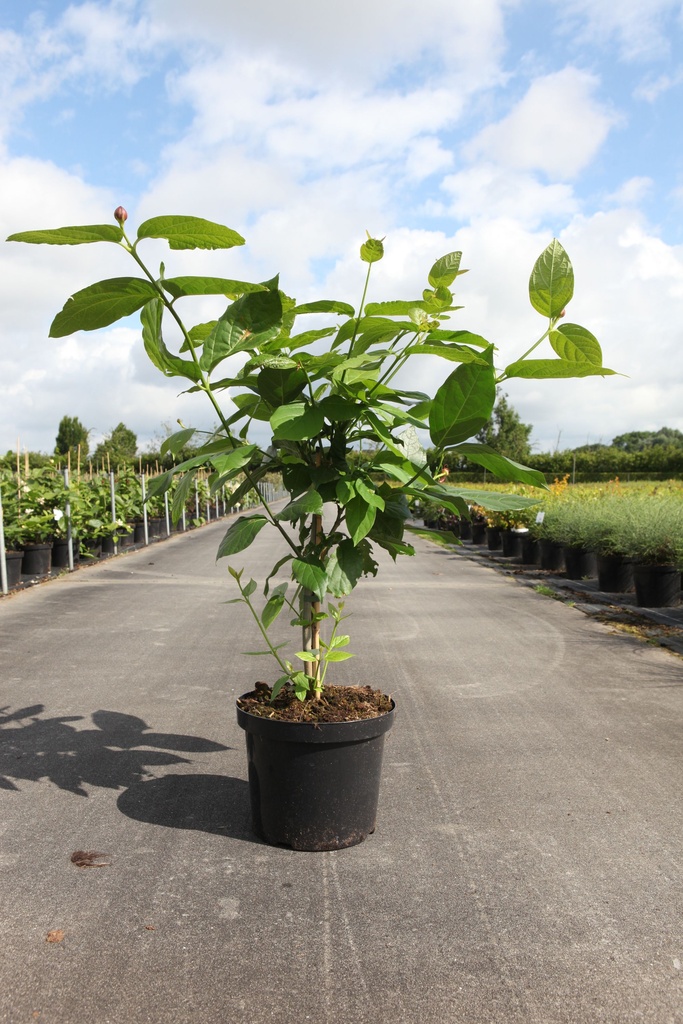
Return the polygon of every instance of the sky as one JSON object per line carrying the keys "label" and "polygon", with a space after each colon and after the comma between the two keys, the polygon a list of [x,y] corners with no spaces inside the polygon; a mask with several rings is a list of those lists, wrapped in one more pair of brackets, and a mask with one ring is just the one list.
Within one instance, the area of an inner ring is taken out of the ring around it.
{"label": "sky", "polygon": [[[91,432],[91,447],[123,420],[145,448],[181,421],[207,429],[214,421],[201,396],[179,395],[179,381],[163,379],[146,358],[135,317],[104,331],[50,341],[49,325],[70,294],[98,280],[132,273],[128,256],[114,246],[38,247],[3,242],[13,232],[74,224],[113,223],[114,208],[124,205],[132,228],[151,215],[188,214],[224,223],[246,237],[246,246],[219,253],[146,251],[153,262],[165,258],[168,276],[186,273],[265,281],[279,271],[284,290],[299,301],[330,298],[359,303],[365,273],[357,252],[367,233],[385,239],[386,259],[374,267],[369,301],[420,296],[431,263],[445,253],[461,249],[468,274],[458,279],[452,327],[479,333],[498,346],[496,363],[502,367],[521,355],[545,328],[528,303],[528,278],[535,259],[556,236],[573,262],[577,288],[566,318],[589,328],[602,344],[604,363],[621,375],[571,381],[506,381],[508,400],[532,428],[533,449],[541,452],[603,442],[629,430],[683,429],[683,7],[680,0],[420,0],[347,0],[343,6],[318,0],[192,0],[4,0],[0,22],[0,449],[53,451],[60,418],[76,415]],[[410,377],[421,390],[433,390],[453,367],[425,356]],[[201,299],[191,323],[219,314]]]}

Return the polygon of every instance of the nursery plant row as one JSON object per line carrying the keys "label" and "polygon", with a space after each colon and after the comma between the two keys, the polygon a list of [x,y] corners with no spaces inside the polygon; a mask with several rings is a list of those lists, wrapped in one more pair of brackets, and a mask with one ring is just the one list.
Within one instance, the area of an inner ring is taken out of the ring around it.
{"label": "nursery plant row", "polygon": [[597,578],[600,591],[619,593],[635,590],[637,604],[648,607],[678,604],[681,599],[681,571],[683,567],[683,484],[674,481],[628,485],[613,481],[606,485],[568,485],[566,478],[554,483],[545,497],[537,505],[518,512],[495,512],[472,506],[469,520],[449,516],[444,509],[433,507],[421,509],[425,525],[451,531],[462,539],[487,545],[492,551],[500,549],[503,555],[552,571],[562,572],[571,579]]}
{"label": "nursery plant row", "polygon": [[[79,562],[116,554],[121,549],[167,537],[174,531],[193,529],[235,510],[259,503],[254,494],[242,495],[238,504],[232,498],[237,488],[223,485],[216,489],[206,474],[196,473],[191,487],[175,484],[162,496],[150,494],[151,476],[132,471],[88,474],[71,478],[68,472],[48,467],[21,473],[0,471],[0,574],[3,593],[19,585],[23,578],[48,575],[53,569],[72,568]],[[276,494],[276,484],[261,483],[271,500]]]}

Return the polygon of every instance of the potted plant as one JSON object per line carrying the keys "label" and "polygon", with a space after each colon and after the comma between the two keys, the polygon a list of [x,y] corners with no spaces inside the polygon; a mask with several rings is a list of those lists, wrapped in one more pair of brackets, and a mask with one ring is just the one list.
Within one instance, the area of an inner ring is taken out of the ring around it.
{"label": "potted plant", "polygon": [[[181,480],[172,500],[176,520],[199,472],[206,469],[212,493],[242,474],[245,481],[232,493],[232,505],[240,504],[267,474],[280,473],[289,498],[279,510],[267,503],[231,523],[218,549],[240,594],[234,600],[244,605],[275,668],[273,683],[261,683],[238,699],[238,722],[246,732],[254,828],[265,840],[307,850],[335,849],[361,842],[374,828],[383,738],[393,721],[393,699],[370,688],[332,685],[327,678],[329,667],[352,656],[344,603],[362,577],[376,576],[375,545],[396,557],[415,553],[403,537],[410,499],[435,500],[454,515],[468,516],[468,490],[443,486],[438,479],[447,450],[482,466],[499,479],[546,487],[541,474],[502,457],[487,445],[469,441],[490,418],[498,384],[511,377],[541,378],[606,374],[598,341],[582,326],[560,322],[573,291],[573,269],[563,248],[555,239],[535,262],[530,281],[530,301],[546,322],[539,339],[519,358],[496,370],[495,347],[479,335],[447,324],[454,307],[451,286],[462,273],[460,252],[451,252],[432,263],[422,295],[404,300],[368,301],[371,271],[383,255],[383,241],[369,236],[359,250],[367,271],[358,308],[338,299],[299,303],[280,288],[279,276],[257,283],[211,277],[166,276],[165,268],[153,273],[141,256],[147,239],[166,239],[171,249],[228,249],[245,241],[223,225],[192,217],[155,217],[141,224],[134,239],[123,228],[128,214],[119,206],[114,224],[59,228],[11,235],[10,241],[68,245],[101,242],[117,245],[136,266],[137,276],[104,280],[73,294],[51,325],[50,336],[58,339],[79,330],[96,330],[140,310],[143,342],[149,358],[165,376],[184,378],[209,401],[220,425],[192,457],[156,478],[149,489],[161,494],[178,475]],[[234,562],[265,528],[275,531],[282,547],[279,558],[260,587]],[[403,384],[408,361],[441,357],[446,377],[433,396]],[[214,320],[188,327],[180,310],[197,295],[218,297],[229,304]],[[489,507],[524,507],[534,500],[491,492],[485,499]],[[195,433],[189,428],[176,432],[162,445],[162,456],[179,451]],[[284,612],[300,641],[285,645],[272,636]],[[546,340],[552,352],[544,358],[530,358]],[[299,330],[300,319],[321,314],[311,327]],[[421,439],[429,437],[434,454],[429,462]],[[357,456],[360,445],[372,455],[361,463]],[[242,366],[224,362],[239,353]]]}
{"label": "potted plant", "polygon": [[619,543],[626,556],[633,560],[633,571],[637,604],[644,607],[663,607],[677,604],[681,596],[681,569],[683,565],[683,506],[678,499],[668,496],[645,495],[640,497],[634,497],[628,502],[626,515],[619,524],[620,536]]}

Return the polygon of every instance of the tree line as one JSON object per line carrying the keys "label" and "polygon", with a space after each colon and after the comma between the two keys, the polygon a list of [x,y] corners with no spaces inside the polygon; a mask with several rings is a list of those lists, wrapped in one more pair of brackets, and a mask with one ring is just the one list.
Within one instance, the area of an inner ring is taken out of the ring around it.
{"label": "tree line", "polygon": [[[551,477],[568,475],[573,479],[587,480],[618,476],[624,478],[630,475],[683,476],[683,432],[665,426],[656,431],[632,431],[614,437],[609,444],[594,443],[560,451],[536,453],[531,450],[532,425],[523,423],[505,394],[499,394],[490,422],[477,435],[476,440],[490,445],[509,458],[538,470]],[[75,468],[116,469],[135,464],[145,469],[161,468],[168,462],[154,446],[144,452],[138,452],[138,436],[123,423],[118,423],[91,452],[89,441],[90,432],[77,417],[64,416],[59,423],[53,454],[31,452],[21,457],[33,469],[51,463]],[[474,479],[482,478],[483,471],[455,453],[446,454],[445,467],[452,473],[465,474]],[[10,468],[16,465],[18,452],[9,451],[0,460],[1,467]],[[191,448],[178,454],[180,459],[191,455]],[[167,427],[161,433],[171,433]]]}

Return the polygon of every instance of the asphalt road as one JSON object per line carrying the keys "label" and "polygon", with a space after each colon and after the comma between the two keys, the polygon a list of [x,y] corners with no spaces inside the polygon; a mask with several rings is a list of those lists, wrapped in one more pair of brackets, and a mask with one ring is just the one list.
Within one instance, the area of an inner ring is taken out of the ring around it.
{"label": "asphalt road", "polygon": [[[683,1021],[682,765],[683,662],[672,654],[631,639],[449,551],[418,542],[418,557],[384,565],[379,579],[361,584],[348,606],[355,658],[338,666],[336,681],[371,683],[395,696],[398,720],[387,740],[378,830],[361,846],[333,853],[305,854],[263,845],[250,834],[244,738],[235,721],[234,699],[267,670],[241,653],[257,642],[245,608],[223,603],[234,595],[224,562],[213,564],[222,523],[0,599],[0,1021],[15,1024],[189,1024],[336,1023],[437,1024],[674,1024]],[[254,576],[277,557],[263,533],[248,555]],[[100,867],[78,867],[70,860],[75,851],[98,851]]]}

